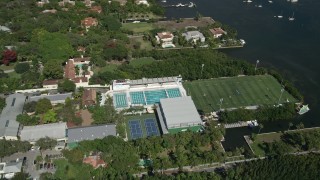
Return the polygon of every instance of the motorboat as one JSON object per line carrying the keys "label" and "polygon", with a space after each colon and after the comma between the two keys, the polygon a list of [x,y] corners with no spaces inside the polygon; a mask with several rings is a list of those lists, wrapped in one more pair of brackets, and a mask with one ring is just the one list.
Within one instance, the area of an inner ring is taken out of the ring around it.
{"label": "motorboat", "polygon": [[291,21],[294,21],[295,20],[294,15],[294,11],[292,15],[292,16],[288,18],[290,22]]}

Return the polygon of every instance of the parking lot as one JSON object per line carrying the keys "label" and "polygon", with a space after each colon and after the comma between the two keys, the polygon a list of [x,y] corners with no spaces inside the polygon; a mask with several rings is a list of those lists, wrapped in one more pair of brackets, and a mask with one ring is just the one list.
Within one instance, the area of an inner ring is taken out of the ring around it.
{"label": "parking lot", "polygon": [[64,158],[61,152],[60,151],[52,150],[46,150],[42,152],[42,159],[37,156],[41,156],[41,154],[39,150],[30,150],[30,151],[23,153],[16,153],[10,156],[6,157],[3,158],[2,162],[7,162],[14,161],[18,159],[24,160],[23,167],[23,171],[29,174],[33,178],[39,179],[41,173],[47,172],[54,173],[56,169],[55,164],[54,166],[53,162],[55,159]]}

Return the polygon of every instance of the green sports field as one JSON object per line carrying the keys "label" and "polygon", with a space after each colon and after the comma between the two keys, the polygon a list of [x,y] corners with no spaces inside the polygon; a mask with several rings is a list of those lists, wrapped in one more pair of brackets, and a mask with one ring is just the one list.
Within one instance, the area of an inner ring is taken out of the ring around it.
{"label": "green sports field", "polygon": [[[270,75],[260,75],[258,76],[248,76],[238,77],[220,78],[205,80],[201,80],[189,82],[185,82],[183,85],[186,90],[188,95],[191,96],[197,108],[207,113],[209,112],[216,111],[220,109],[220,99],[223,99],[221,109],[232,108],[236,108],[248,106],[263,105],[272,105],[277,104],[280,97],[282,88],[279,82],[275,78]],[[284,91],[280,100],[280,103],[287,102],[298,102],[295,98],[286,91]]]}

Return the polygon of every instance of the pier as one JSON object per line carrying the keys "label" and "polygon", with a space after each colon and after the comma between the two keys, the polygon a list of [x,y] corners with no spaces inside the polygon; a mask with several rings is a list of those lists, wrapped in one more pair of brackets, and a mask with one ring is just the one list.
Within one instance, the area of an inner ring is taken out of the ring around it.
{"label": "pier", "polygon": [[248,125],[248,123],[246,122],[240,121],[236,123],[226,124],[224,126],[226,129],[231,128],[243,127],[247,127]]}

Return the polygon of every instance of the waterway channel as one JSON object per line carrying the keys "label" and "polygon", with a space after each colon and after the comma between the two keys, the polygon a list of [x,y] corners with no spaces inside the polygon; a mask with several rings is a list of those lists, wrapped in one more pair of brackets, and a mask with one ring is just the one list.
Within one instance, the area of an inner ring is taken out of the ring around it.
{"label": "waterway channel", "polygon": [[[309,104],[311,111],[304,115],[292,120],[263,123],[264,127],[260,133],[287,130],[289,122],[296,124],[303,122],[305,127],[309,127],[320,126],[320,49],[320,35],[319,31],[320,27],[320,0],[300,0],[296,3],[291,3],[286,0],[274,0],[272,4],[265,0],[255,0],[251,3],[246,3],[241,0],[196,0],[197,8],[166,8],[166,15],[169,19],[186,18],[195,17],[197,12],[204,16],[209,16],[216,20],[229,25],[237,29],[239,38],[245,39],[246,43],[245,48],[223,50],[221,51],[233,57],[244,59],[250,62],[254,63],[259,59],[258,67],[270,67],[275,68],[282,73],[285,78],[291,80],[304,96],[306,104]],[[223,145],[227,150],[246,145],[242,135],[248,135],[253,132],[257,132],[259,128],[253,129],[245,128],[241,128],[227,129],[226,140]],[[168,0],[167,4],[187,3],[191,0]],[[294,13],[295,21],[289,21],[288,18]],[[278,15],[283,15],[281,19],[277,18]]]}

